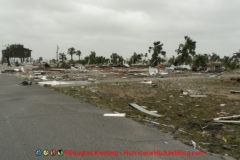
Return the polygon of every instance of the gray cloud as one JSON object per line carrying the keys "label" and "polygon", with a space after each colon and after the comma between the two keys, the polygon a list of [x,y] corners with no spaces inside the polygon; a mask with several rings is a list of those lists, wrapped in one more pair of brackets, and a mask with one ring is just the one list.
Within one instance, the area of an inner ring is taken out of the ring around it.
{"label": "gray cloud", "polygon": [[154,41],[159,40],[164,43],[164,48],[167,52],[169,56],[173,54],[179,43],[183,42],[183,36],[188,35],[197,41],[197,51],[200,53],[207,53],[216,52],[222,55],[230,55],[239,49],[240,28],[240,10],[238,9],[240,1],[236,0],[181,0],[130,0],[126,1],[112,0],[43,0],[39,1],[35,0],[0,0],[0,46],[2,50],[4,45],[14,43],[21,43],[33,50],[33,57],[43,56],[47,58],[55,58],[56,45],[59,44],[61,51],[66,51],[68,47],[74,46],[75,48],[79,49],[86,55],[92,50],[96,51],[98,55],[109,56],[112,52],[116,52],[128,58],[134,51],[145,53],[147,49]]}

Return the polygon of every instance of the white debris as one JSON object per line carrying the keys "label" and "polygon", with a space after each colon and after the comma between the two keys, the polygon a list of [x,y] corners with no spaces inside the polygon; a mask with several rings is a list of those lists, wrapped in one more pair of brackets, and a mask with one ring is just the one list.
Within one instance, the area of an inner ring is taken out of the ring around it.
{"label": "white debris", "polygon": [[195,98],[206,98],[208,96],[204,95],[190,95],[190,97]]}
{"label": "white debris", "polygon": [[107,117],[125,117],[127,115],[124,113],[106,113],[102,116]]}
{"label": "white debris", "polygon": [[21,68],[21,72],[25,72],[24,68],[22,66]]}
{"label": "white debris", "polygon": [[157,117],[161,117],[163,116],[155,113],[153,113],[151,112],[138,105],[134,103],[132,103],[129,105],[136,109],[140,111],[150,115],[153,116]]}
{"label": "white debris", "polygon": [[158,111],[149,111],[153,113],[158,113]]}
{"label": "white debris", "polygon": [[20,69],[15,68],[14,71],[16,72],[20,72]]}
{"label": "white debris", "polygon": [[77,71],[78,69],[72,66],[71,65],[71,70],[73,70]]}
{"label": "white debris", "polygon": [[38,82],[38,84],[42,86],[47,85],[56,86],[60,85],[64,85],[73,84],[71,82],[57,81],[45,81],[43,82]]}
{"label": "white debris", "polygon": [[145,119],[144,120],[144,121],[155,124],[156,125],[160,125],[160,123],[152,121]]}
{"label": "white debris", "polygon": [[240,94],[240,90],[230,90],[230,93],[235,94]]}
{"label": "white debris", "polygon": [[152,81],[146,81],[146,80],[140,83],[147,84],[152,84]]}
{"label": "white debris", "polygon": [[226,106],[226,104],[220,104],[220,107],[222,107]]}
{"label": "white debris", "polygon": [[127,64],[123,64],[124,67],[128,68],[131,67]]}
{"label": "white debris", "polygon": [[191,142],[193,146],[193,149],[196,149],[197,146],[196,141],[195,143],[192,139]]}
{"label": "white debris", "polygon": [[236,124],[240,124],[240,120],[238,119],[240,119],[240,115],[233,115],[235,116],[221,117],[215,118],[214,121],[218,123],[223,123]]}
{"label": "white debris", "polygon": [[158,69],[156,68],[149,67],[149,74],[150,76],[155,75],[159,74],[158,73]]}
{"label": "white debris", "polygon": [[161,72],[160,75],[168,75],[170,73],[166,72]]}
{"label": "white debris", "polygon": [[47,76],[42,76],[41,80],[45,80],[43,81],[49,80],[45,77]]}
{"label": "white debris", "polygon": [[96,80],[97,79],[89,78],[88,77],[88,82],[95,82]]}

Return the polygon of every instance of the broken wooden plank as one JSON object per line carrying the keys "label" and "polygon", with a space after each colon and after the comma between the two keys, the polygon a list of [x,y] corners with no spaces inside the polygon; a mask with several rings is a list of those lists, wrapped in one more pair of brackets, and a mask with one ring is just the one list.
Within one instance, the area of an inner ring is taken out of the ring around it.
{"label": "broken wooden plank", "polygon": [[144,119],[144,121],[155,124],[156,125],[160,125],[160,123],[148,120]]}
{"label": "broken wooden plank", "polygon": [[195,98],[206,98],[208,96],[206,95],[190,95],[190,97]]}
{"label": "broken wooden plank", "polygon": [[[236,124],[240,124],[240,119],[240,115],[233,115],[235,116],[221,117],[215,118],[214,121],[218,123],[227,123]],[[235,120],[238,119],[239,119],[239,120]]]}
{"label": "broken wooden plank", "polygon": [[129,105],[136,109],[140,111],[155,117],[161,117],[163,116],[155,113],[152,113],[152,112],[145,109],[141,106],[138,105],[134,103],[132,103]]}
{"label": "broken wooden plank", "polygon": [[236,91],[238,90],[230,90],[230,93],[235,94],[240,94],[240,90]]}

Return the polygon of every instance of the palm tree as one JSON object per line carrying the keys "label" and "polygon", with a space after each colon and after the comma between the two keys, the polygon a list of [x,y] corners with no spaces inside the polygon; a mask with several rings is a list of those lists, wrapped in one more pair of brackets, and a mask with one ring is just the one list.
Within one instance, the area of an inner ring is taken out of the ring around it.
{"label": "palm tree", "polygon": [[6,57],[8,65],[9,66],[11,66],[10,60],[10,56],[9,55],[13,52],[14,48],[14,45],[8,45],[5,51],[6,53],[5,52],[6,56]]}
{"label": "palm tree", "polygon": [[110,57],[110,60],[112,64],[123,64],[123,57],[119,55],[116,53],[112,53]]}
{"label": "palm tree", "polygon": [[80,50],[77,50],[76,53],[77,56],[79,56],[79,60],[80,62],[80,57],[82,53],[81,52]]}
{"label": "palm tree", "polygon": [[151,61],[151,65],[154,66],[156,66],[161,63],[165,61],[164,57],[166,57],[166,53],[167,52],[163,51],[163,43],[159,42],[161,41],[157,41],[153,43],[153,47],[151,46],[150,46],[148,51],[149,51],[150,54],[152,50],[152,53],[153,51],[152,57],[150,61]]}
{"label": "palm tree", "polygon": [[69,47],[67,54],[69,54],[71,57],[71,61],[73,61],[73,55],[76,54],[75,48],[71,47],[70,49]]}
{"label": "palm tree", "polygon": [[176,51],[179,56],[177,58],[177,63],[180,64],[191,64],[194,56],[197,53],[195,52],[196,46],[196,41],[193,41],[190,37],[186,36],[183,38],[185,39],[185,43],[184,44],[180,44],[178,49]]}
{"label": "palm tree", "polygon": [[60,59],[63,64],[66,59],[66,55],[63,53],[59,53],[59,59]]}
{"label": "palm tree", "polygon": [[148,53],[145,53],[144,58],[145,56],[144,62],[147,64]]}
{"label": "palm tree", "polygon": [[135,52],[134,52],[130,59],[130,64],[135,64],[141,61],[143,56],[143,54],[138,54]]}
{"label": "palm tree", "polygon": [[39,57],[38,61],[40,64],[43,60],[43,58],[41,57]]}

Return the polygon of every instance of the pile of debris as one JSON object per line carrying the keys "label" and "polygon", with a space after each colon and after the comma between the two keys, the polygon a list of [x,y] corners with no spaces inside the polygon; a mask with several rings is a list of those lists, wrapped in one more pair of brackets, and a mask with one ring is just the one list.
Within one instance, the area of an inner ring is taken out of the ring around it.
{"label": "pile of debris", "polygon": [[240,77],[231,77],[230,80],[232,81],[239,82],[240,84]]}

